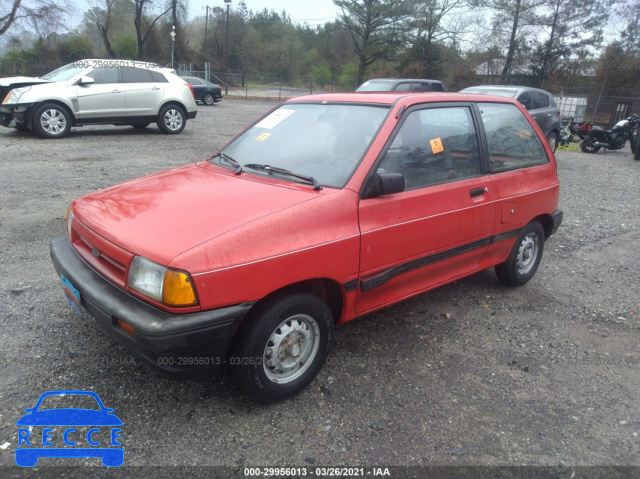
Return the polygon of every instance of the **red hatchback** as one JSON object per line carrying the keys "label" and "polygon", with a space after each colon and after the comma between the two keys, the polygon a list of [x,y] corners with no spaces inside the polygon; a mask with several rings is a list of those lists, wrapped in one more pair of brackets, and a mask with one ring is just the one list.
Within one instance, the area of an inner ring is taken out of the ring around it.
{"label": "red hatchback", "polygon": [[51,253],[68,298],[79,314],[87,309],[116,340],[159,369],[172,374],[226,363],[241,389],[260,402],[271,403],[289,397],[308,385],[321,369],[332,347],[334,326],[494,265],[500,281],[517,287],[526,283],[538,269],[546,239],[557,230],[563,218],[558,206],[559,187],[554,155],[537,125],[517,101],[504,98],[457,94],[352,93],[300,97],[282,104],[254,123],[206,161],[131,181],[73,201],[67,219],[68,236],[52,240]]}

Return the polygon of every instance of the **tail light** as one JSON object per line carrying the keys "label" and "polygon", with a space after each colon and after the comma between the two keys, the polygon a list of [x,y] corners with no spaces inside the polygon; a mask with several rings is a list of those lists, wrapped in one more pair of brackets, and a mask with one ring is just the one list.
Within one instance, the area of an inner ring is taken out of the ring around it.
{"label": "tail light", "polygon": [[193,88],[191,84],[187,83],[186,84],[190,90],[194,99],[195,99],[195,93]]}

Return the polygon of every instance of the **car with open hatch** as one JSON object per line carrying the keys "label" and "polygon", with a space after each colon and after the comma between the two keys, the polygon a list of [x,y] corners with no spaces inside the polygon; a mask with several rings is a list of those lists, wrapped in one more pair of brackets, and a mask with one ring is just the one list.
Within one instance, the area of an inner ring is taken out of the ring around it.
{"label": "car with open hatch", "polygon": [[534,276],[543,256],[544,244],[562,222],[555,157],[541,131],[520,103],[510,98],[456,94],[348,93],[298,97],[277,106],[203,161],[113,186],[72,201],[67,214],[67,235],[52,240],[50,250],[68,300],[81,316],[86,309],[112,337],[150,365],[166,373],[184,373],[210,366],[227,365],[241,390],[260,402],[273,403],[295,394],[311,382],[323,366],[334,341],[334,326],[493,266],[499,279],[510,286],[522,286]]}
{"label": "car with open hatch", "polygon": [[188,119],[196,118],[197,110],[192,87],[171,69],[161,67],[153,63],[125,60],[96,60],[91,59],[77,61],[63,66],[39,78],[23,77],[0,78],[0,125],[21,130],[31,130],[43,138],[61,138],[67,135],[71,128],[87,125],[108,124],[119,126],[132,126],[142,130],[154,122],[165,134],[177,134],[183,131]]}

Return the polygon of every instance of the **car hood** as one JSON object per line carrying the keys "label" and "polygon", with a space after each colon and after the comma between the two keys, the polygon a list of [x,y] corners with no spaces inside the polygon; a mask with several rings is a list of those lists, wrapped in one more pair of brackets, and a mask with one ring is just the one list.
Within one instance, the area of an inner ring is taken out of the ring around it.
{"label": "car hood", "polygon": [[272,214],[324,195],[305,185],[290,185],[276,184],[255,176],[246,174],[238,176],[219,172],[205,162],[160,173],[129,182],[83,197],[73,203],[74,215],[79,221],[99,235],[131,253],[141,255],[160,264],[169,265],[173,258],[203,243]]}
{"label": "car hood", "polygon": [[55,409],[45,410],[23,415],[16,423],[17,426],[121,426],[123,423],[117,416],[100,411],[87,409],[65,408]]}

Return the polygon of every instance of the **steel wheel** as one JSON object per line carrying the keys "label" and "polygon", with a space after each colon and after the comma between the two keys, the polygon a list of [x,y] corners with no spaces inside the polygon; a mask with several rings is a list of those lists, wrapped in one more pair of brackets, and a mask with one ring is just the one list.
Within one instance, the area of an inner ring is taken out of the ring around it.
{"label": "steel wheel", "polygon": [[277,384],[285,384],[298,378],[307,370],[317,354],[319,343],[319,328],[315,319],[307,315],[296,315],[284,321],[273,331],[264,350],[263,361],[264,371],[268,379]]}
{"label": "steel wheel", "polygon": [[53,103],[45,103],[34,112],[33,123],[33,128],[37,134],[44,138],[59,138],[64,136],[69,132],[71,125],[71,118],[68,112],[62,107]]}
{"label": "steel wheel", "polygon": [[318,296],[306,291],[284,291],[258,304],[237,333],[228,360],[234,380],[241,390],[258,402],[269,404],[281,401],[301,391],[314,379],[324,364],[333,343],[333,316],[325,301]]}
{"label": "steel wheel", "polygon": [[213,105],[215,100],[213,94],[210,93],[206,93],[203,98],[203,103],[209,106]]}
{"label": "steel wheel", "polygon": [[178,134],[183,130],[186,124],[186,115],[183,109],[177,105],[165,105],[160,111],[158,118],[157,125],[164,133],[171,134]]}
{"label": "steel wheel", "polygon": [[529,273],[535,264],[540,250],[539,245],[540,238],[535,233],[531,233],[524,237],[521,241],[516,259],[516,263],[518,274],[525,275]]}
{"label": "steel wheel", "polygon": [[535,274],[542,258],[544,248],[545,234],[541,224],[534,220],[523,228],[517,240],[513,246],[510,253],[505,262],[500,264],[495,267],[496,275],[500,281],[509,286],[521,286],[527,283]]}
{"label": "steel wheel", "polygon": [[557,134],[552,132],[552,134],[551,132],[547,138],[547,139],[552,151],[555,152],[557,148],[558,144],[558,138]]}

